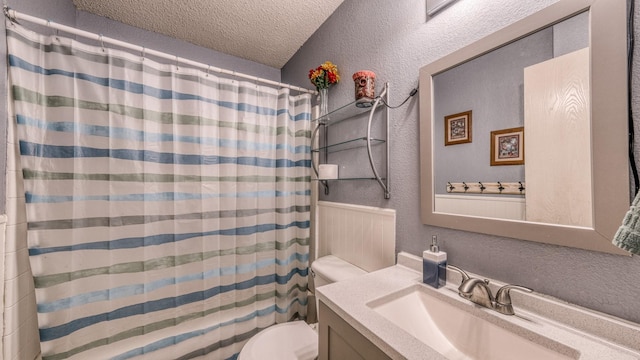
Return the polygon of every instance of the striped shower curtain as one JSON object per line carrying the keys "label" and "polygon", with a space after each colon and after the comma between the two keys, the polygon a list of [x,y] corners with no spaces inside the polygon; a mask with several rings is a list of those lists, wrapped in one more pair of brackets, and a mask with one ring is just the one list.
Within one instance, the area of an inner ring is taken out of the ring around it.
{"label": "striped shower curtain", "polygon": [[249,337],[269,325],[306,316],[310,210],[310,95],[292,96],[287,89],[275,89],[217,77],[208,72],[161,64],[122,51],[86,45],[65,37],[40,35],[12,23],[7,28],[13,119],[23,172],[28,232],[28,249],[35,287],[40,339],[43,359],[187,359],[205,355],[209,359],[234,358]]}

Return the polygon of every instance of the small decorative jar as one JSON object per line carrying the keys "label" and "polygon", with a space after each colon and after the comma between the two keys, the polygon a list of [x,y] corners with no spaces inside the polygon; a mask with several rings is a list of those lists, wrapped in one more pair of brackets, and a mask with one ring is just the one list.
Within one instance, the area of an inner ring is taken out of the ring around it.
{"label": "small decorative jar", "polygon": [[366,107],[371,106],[371,102],[375,96],[375,73],[371,71],[366,70],[362,70],[353,74],[352,78],[353,78],[355,85],[355,94],[356,106],[362,107]]}

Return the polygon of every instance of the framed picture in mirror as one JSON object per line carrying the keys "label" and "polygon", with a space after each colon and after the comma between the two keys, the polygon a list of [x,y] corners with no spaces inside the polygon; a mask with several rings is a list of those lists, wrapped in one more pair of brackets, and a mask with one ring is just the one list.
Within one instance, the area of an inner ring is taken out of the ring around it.
{"label": "framed picture in mirror", "polygon": [[506,165],[524,165],[524,127],[518,127],[514,128],[492,131],[491,134],[491,166]]}
{"label": "framed picture in mirror", "polygon": [[445,146],[472,142],[472,110],[467,111],[451,115],[445,116]]}

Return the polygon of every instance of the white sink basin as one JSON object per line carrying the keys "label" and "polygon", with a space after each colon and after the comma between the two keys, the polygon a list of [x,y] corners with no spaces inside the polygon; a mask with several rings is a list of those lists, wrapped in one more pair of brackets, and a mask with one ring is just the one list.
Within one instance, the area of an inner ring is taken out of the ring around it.
{"label": "white sink basin", "polygon": [[[433,296],[421,284],[410,287],[369,302],[367,306],[419,340],[449,359],[489,359],[493,360],[508,359],[531,360],[574,359],[579,358],[579,353],[573,349],[569,348],[565,352],[574,356],[567,356],[544,347],[476,316],[465,310]],[[469,303],[468,308],[472,310],[473,306]]]}

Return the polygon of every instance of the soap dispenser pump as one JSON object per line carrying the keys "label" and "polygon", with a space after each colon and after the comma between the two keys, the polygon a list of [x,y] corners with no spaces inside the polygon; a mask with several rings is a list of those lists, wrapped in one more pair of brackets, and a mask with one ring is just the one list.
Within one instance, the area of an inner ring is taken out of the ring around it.
{"label": "soap dispenser pump", "polygon": [[446,273],[447,255],[445,251],[440,251],[437,242],[437,236],[433,234],[430,249],[423,252],[423,282],[435,288],[446,285]]}

